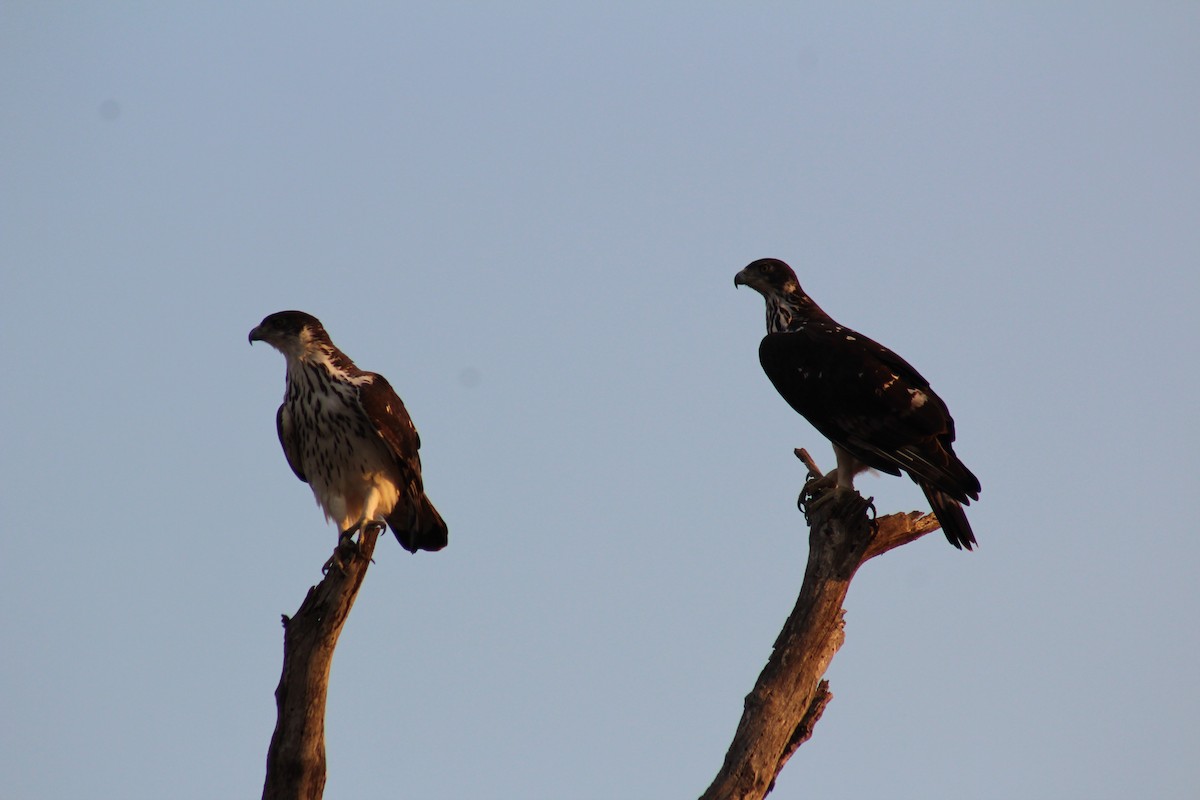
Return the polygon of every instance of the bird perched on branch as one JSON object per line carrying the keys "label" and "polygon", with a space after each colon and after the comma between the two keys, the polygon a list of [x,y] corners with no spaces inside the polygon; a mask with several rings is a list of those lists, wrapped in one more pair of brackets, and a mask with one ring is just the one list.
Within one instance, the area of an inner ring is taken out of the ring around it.
{"label": "bird perched on branch", "polygon": [[979,497],[980,482],[952,451],[956,428],[946,406],[918,371],[901,357],[871,339],[838,324],[803,291],[792,268],[779,259],[759,259],[736,274],[734,286],[747,285],[765,298],[767,331],[758,351],[763,369],[783,398],[833,444],[838,468],[825,479],[836,480],[836,495],[853,490],[853,476],[869,468],[895,475],[906,473],[922,488],[950,544],[970,550],[977,543],[962,506]]}
{"label": "bird perched on branch", "polygon": [[410,552],[439,550],[448,544],[447,526],[424,492],[419,454],[420,439],[402,401],[383,376],[359,369],[331,340],[318,318],[300,311],[284,311],[269,315],[249,333],[249,342],[264,341],[280,351],[286,359],[286,392],[276,415],[277,431],[287,462],[299,479],[309,484],[326,517],[338,525],[340,547],[365,525],[389,526],[402,546]]}

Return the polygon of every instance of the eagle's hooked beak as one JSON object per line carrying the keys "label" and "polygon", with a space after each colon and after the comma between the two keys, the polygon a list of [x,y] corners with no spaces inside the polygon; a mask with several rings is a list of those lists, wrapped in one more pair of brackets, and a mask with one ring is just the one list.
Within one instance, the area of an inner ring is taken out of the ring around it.
{"label": "eagle's hooked beak", "polygon": [[260,325],[252,329],[249,334],[248,340],[251,345],[256,341],[266,341],[262,331],[262,326]]}
{"label": "eagle's hooked beak", "polygon": [[742,285],[752,285],[747,274],[747,270],[743,269],[736,274],[734,280],[735,288]]}

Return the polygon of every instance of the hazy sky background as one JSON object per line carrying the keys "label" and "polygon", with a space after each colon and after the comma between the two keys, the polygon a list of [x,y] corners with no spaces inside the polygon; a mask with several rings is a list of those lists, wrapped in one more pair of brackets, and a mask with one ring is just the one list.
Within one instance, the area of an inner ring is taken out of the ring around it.
{"label": "hazy sky background", "polygon": [[[283,358],[245,338],[264,314],[294,307],[314,313],[358,364],[388,376],[422,432],[426,487],[452,529],[448,550],[412,557],[385,539],[335,655],[327,718],[328,798],[685,798],[699,796],[719,767],[748,693],[795,598],[806,556],[796,445],[832,467],[830,447],[778,397],[756,362],[764,304],[731,280],[750,259],[780,256],[833,317],[893,347],[929,377],[956,415],[960,454],[985,487],[969,513],[982,548],[964,555],[935,534],[867,565],[847,598],[847,642],[829,672],[835,700],[781,778],[773,798],[1194,798],[1200,790],[1200,660],[1195,477],[1200,385],[1200,4],[1184,3],[683,4],[4,3],[0,8],[0,320],[1,352],[0,797],[7,800],[258,797],[282,656],[280,614],[295,612],[336,537],[281,455],[272,420],[283,391]],[[913,483],[884,476],[859,479],[882,513],[925,507]]]}

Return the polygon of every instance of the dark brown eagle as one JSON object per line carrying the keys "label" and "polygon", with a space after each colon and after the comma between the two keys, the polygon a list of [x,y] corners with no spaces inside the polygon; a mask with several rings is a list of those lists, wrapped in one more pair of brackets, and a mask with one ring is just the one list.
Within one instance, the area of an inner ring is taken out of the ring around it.
{"label": "dark brown eagle", "polygon": [[758,348],[762,367],[783,398],[833,444],[837,462],[836,491],[853,491],[853,476],[869,468],[895,475],[906,473],[922,488],[950,543],[970,550],[977,543],[962,506],[979,497],[980,482],[952,451],[956,428],[946,406],[918,371],[901,357],[871,339],[838,324],[802,290],[792,269],[779,259],[759,259],[736,274],[734,284],[749,286],[762,294],[766,302],[767,333]]}
{"label": "dark brown eagle", "polygon": [[406,551],[439,550],[448,544],[448,528],[424,492],[419,454],[420,439],[402,401],[383,376],[360,369],[334,345],[318,318],[300,311],[282,311],[268,316],[248,334],[250,342],[263,341],[280,351],[286,359],[286,392],[276,415],[277,432],[286,458],[293,472],[310,486],[327,519],[337,523],[340,541],[350,538],[365,525],[388,525]]}

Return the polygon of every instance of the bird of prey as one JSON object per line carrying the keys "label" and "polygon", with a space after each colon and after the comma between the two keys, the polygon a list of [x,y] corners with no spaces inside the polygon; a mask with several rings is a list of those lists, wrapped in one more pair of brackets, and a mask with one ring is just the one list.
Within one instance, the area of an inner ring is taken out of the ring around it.
{"label": "bird of prey", "polygon": [[365,526],[389,526],[402,546],[410,552],[441,550],[448,542],[447,526],[424,492],[419,454],[420,438],[401,400],[383,376],[362,370],[332,342],[321,322],[314,316],[295,310],[271,314],[249,332],[249,342],[264,341],[280,351],[286,359],[286,392],[276,415],[277,432],[288,464],[299,479],[309,484],[326,517],[338,525],[340,546]]}
{"label": "bird of prey", "polygon": [[736,274],[734,286],[747,285],[765,298],[767,332],[758,351],[763,369],[783,398],[833,444],[837,463],[835,496],[853,488],[853,476],[869,468],[895,475],[906,473],[924,492],[949,542],[959,548],[971,549],[977,542],[962,507],[980,494],[980,482],[952,451],[956,428],[945,404],[931,389],[927,380],[903,358],[867,337],[835,322],[801,288],[793,270],[779,259],[759,259]]}

